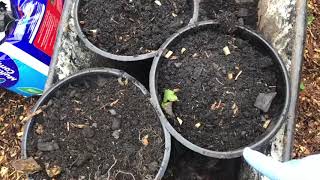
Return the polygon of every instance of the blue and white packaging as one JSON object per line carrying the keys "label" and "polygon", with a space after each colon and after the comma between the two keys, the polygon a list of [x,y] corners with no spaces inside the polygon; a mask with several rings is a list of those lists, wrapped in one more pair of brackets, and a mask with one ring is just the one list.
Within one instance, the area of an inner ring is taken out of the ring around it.
{"label": "blue and white packaging", "polygon": [[0,45],[0,86],[27,97],[42,94],[47,78],[50,63],[53,52],[57,31],[63,8],[64,0],[10,0],[11,9],[15,20],[10,24],[5,36]]}

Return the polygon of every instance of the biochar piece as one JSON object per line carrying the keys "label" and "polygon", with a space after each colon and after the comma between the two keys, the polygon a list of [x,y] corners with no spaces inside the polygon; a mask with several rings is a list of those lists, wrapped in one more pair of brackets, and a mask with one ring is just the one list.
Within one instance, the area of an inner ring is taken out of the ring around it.
{"label": "biochar piece", "polygon": [[270,107],[273,100],[277,94],[276,92],[271,92],[273,93],[259,93],[259,94],[256,99],[256,101],[254,105],[254,106],[258,108],[264,112],[268,112]]}

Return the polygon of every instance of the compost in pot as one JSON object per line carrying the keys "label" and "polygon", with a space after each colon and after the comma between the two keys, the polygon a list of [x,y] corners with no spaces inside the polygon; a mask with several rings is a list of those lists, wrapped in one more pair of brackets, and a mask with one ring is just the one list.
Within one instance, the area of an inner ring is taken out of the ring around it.
{"label": "compost in pot", "polygon": [[175,31],[189,23],[193,15],[193,2],[190,0],[169,0],[165,1],[157,0],[153,1],[147,0],[107,0],[94,0],[88,1],[84,0],[80,0],[80,3],[78,13],[80,26],[87,37],[94,45],[103,50],[114,54],[131,56],[149,53],[157,50],[164,41]]}
{"label": "compost in pot", "polygon": [[136,179],[151,179],[155,178],[160,168],[164,153],[164,133],[160,122],[149,100],[134,83],[129,80],[122,78],[100,76],[98,79],[88,78],[83,79],[77,82],[69,83],[55,92],[48,102],[48,106],[43,113],[35,118],[33,127],[29,130],[27,145],[27,152],[29,157],[33,157],[43,168],[42,171],[32,175],[32,178],[39,179],[48,179],[48,175],[52,176],[56,176],[62,179],[125,179],[129,180]]}
{"label": "compost in pot", "polygon": [[279,65],[273,62],[271,58],[260,49],[252,42],[247,41],[240,38],[235,33],[226,34],[224,29],[219,29],[211,25],[194,28],[181,35],[169,44],[158,65],[157,91],[162,97],[161,105],[170,123],[175,129],[179,133],[190,142],[200,147],[214,151],[229,151],[238,149],[256,142],[267,129],[276,123],[284,107],[285,91],[285,87]]}
{"label": "compost in pot", "polygon": [[238,0],[228,0],[218,1],[206,0],[202,0],[200,3],[199,18],[202,20],[210,20],[221,19],[224,21],[235,21],[232,23],[237,23],[241,25],[245,25],[249,26],[254,29],[256,28],[256,25],[258,21],[257,15],[258,5],[258,0],[244,0],[246,1]]}

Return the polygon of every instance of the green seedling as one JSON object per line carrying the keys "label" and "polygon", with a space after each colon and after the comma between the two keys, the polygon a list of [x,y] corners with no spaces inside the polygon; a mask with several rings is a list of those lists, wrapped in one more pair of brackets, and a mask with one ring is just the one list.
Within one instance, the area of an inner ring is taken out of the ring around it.
{"label": "green seedling", "polygon": [[310,26],[313,22],[315,19],[316,18],[312,15],[308,15],[307,18],[307,25]]}
{"label": "green seedling", "polygon": [[161,104],[163,108],[167,108],[165,107],[172,102],[174,102],[178,101],[178,98],[175,91],[168,89],[167,88],[164,92],[164,94],[162,104]]}
{"label": "green seedling", "polygon": [[303,84],[301,81],[300,85],[300,89],[302,92],[305,88],[304,82]]}

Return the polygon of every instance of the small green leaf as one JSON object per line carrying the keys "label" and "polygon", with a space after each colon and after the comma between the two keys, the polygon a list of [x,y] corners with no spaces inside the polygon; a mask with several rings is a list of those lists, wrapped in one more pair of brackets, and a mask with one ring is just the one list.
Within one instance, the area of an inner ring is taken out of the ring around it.
{"label": "small green leaf", "polygon": [[315,19],[316,18],[312,15],[309,15],[307,18],[307,25],[310,26],[313,22]]}
{"label": "small green leaf", "polygon": [[19,87],[18,89],[23,92],[35,95],[39,95],[42,94],[43,91],[40,89],[32,87]]}
{"label": "small green leaf", "polygon": [[305,88],[304,82],[303,84],[301,81],[300,85],[300,89],[302,92]]}
{"label": "small green leaf", "polygon": [[164,93],[163,103],[164,102],[173,102],[178,101],[178,98],[173,90],[167,89],[166,89]]}
{"label": "small green leaf", "polygon": [[178,101],[178,98],[173,90],[167,89],[164,91],[164,95],[162,103],[162,107],[168,106],[166,105],[170,102],[174,102]]}

